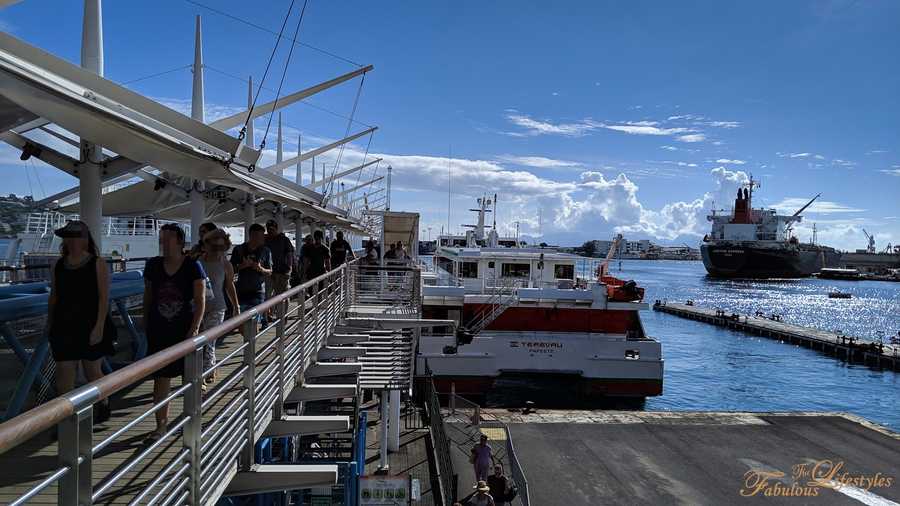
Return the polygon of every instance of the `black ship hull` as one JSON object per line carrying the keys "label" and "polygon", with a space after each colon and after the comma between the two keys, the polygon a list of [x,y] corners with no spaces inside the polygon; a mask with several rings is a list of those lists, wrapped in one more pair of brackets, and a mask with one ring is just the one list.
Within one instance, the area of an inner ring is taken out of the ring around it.
{"label": "black ship hull", "polygon": [[778,278],[798,278],[807,277],[825,267],[836,267],[841,255],[831,248],[809,245],[798,246],[786,244],[766,247],[749,245],[745,243],[715,243],[701,245],[701,253],[705,268],[710,276],[722,278],[753,278],[757,279]]}

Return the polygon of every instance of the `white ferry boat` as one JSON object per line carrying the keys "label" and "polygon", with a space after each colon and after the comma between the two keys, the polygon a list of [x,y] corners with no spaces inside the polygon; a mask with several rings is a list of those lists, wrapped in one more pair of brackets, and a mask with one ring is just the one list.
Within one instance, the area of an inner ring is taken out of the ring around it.
{"label": "white ferry boat", "polygon": [[[62,239],[54,235],[54,230],[64,226],[67,221],[78,219],[78,215],[51,211],[29,213],[23,230],[9,241],[4,258],[7,265],[28,265],[40,257],[39,263],[46,263],[46,258],[58,256]],[[102,255],[108,258],[144,258],[156,256],[159,250],[158,241],[158,231],[161,226],[169,221],[155,219],[151,217],[103,217],[101,234],[102,238]]]}
{"label": "white ferry boat", "polygon": [[485,227],[484,218],[490,212],[491,199],[479,199],[478,222],[463,236],[440,236],[435,254],[433,272],[428,272],[423,289],[423,317],[451,319],[467,330],[471,340],[456,336],[422,335],[419,346],[419,368],[426,363],[434,375],[438,389],[447,393],[453,383],[456,393],[464,395],[486,395],[495,387],[531,389],[542,384],[566,387],[559,394],[582,400],[597,397],[624,397],[641,398],[662,394],[663,362],[660,343],[645,334],[638,312],[649,308],[643,301],[643,289],[600,272],[595,280],[576,277],[578,257],[547,248],[524,247],[514,238],[500,238],[495,227]]}

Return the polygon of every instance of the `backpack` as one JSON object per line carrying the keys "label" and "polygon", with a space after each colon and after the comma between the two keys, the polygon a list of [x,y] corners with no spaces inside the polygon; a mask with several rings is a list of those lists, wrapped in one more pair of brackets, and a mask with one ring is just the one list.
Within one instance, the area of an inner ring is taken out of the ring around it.
{"label": "backpack", "polygon": [[518,496],[518,487],[514,482],[510,484],[509,489],[504,498],[504,502],[510,502]]}

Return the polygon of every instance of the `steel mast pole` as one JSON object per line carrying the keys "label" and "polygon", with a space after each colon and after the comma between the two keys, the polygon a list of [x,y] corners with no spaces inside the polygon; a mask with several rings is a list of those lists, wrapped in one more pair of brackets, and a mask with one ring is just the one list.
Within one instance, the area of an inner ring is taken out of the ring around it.
{"label": "steel mast pole", "polygon": [[[102,147],[82,138],[81,143],[81,158],[83,162],[79,167],[79,192],[80,218],[89,228],[102,255],[102,243],[106,231],[102,229],[102,184],[101,177],[103,157]],[[102,77],[104,72],[101,0],[85,0],[84,5],[81,56],[81,67]]]}
{"label": "steel mast pole", "polygon": [[[202,48],[202,36],[201,17],[197,14],[196,19],[193,69],[193,80],[191,118],[205,124],[205,105]],[[202,180],[193,179],[190,195],[191,241],[195,243],[200,241],[200,227],[205,220],[204,184]]]}
{"label": "steel mast pole", "polygon": [[[249,240],[249,228],[255,221],[255,196],[251,193],[247,193],[244,209],[245,230],[244,238],[245,242]],[[255,143],[253,118],[247,124],[245,143],[248,147],[253,147]],[[253,103],[253,83],[251,75],[248,81],[248,111]]]}

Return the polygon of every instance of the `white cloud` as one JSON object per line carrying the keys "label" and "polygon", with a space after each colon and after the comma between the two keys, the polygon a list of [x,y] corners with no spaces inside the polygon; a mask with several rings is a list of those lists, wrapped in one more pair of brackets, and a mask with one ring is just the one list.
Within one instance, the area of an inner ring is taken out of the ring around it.
{"label": "white cloud", "polygon": [[577,167],[582,165],[578,162],[563,160],[559,160],[538,156],[524,156],[502,155],[497,157],[498,160],[518,165],[539,168],[556,168]]}
{"label": "white cloud", "polygon": [[678,141],[691,143],[704,141],[707,137],[703,134],[690,134],[686,135],[682,135],[676,138]]}
{"label": "white cloud", "polygon": [[[805,214],[825,214],[854,213],[863,212],[866,210],[848,206],[838,203],[830,201],[816,200],[811,206],[804,211]],[[783,199],[782,201],[771,206],[780,212],[787,213],[793,213],[808,203],[810,199],[805,197],[792,197]]]}
{"label": "white cloud", "polygon": [[709,122],[703,123],[708,126],[722,128],[731,129],[740,127],[742,124],[736,121],[711,121]]}
{"label": "white cloud", "polygon": [[[245,108],[205,103],[205,119],[207,123],[212,122],[222,118],[227,117],[245,110]],[[182,99],[162,97],[150,97],[154,100],[167,107],[187,116],[191,115],[191,99]],[[273,129],[275,124],[273,120]]]}
{"label": "white cloud", "polygon": [[680,149],[678,148],[673,146],[665,145],[660,147],[662,149],[670,151],[677,151]]}
{"label": "white cloud", "polygon": [[778,152],[780,153],[776,153],[779,157],[786,158],[798,159],[808,158],[812,158],[824,161],[825,157],[821,155],[808,152],[792,153],[782,153]]}
{"label": "white cloud", "polygon": [[724,164],[743,165],[747,162],[737,159],[726,159],[722,158],[724,159],[718,159],[717,158],[716,163]]}
{"label": "white cloud", "polygon": [[551,135],[559,135],[573,137],[583,136],[588,132],[597,128],[589,122],[583,121],[575,123],[567,123],[554,124],[549,122],[536,120],[527,115],[521,114],[513,110],[509,110],[506,118],[515,125],[526,129],[525,135],[533,136],[550,134]]}
{"label": "white cloud", "polygon": [[687,114],[683,115],[675,115],[667,117],[667,121],[691,120],[694,121],[704,120],[705,118],[702,116],[691,114]]}
{"label": "white cloud", "polygon": [[691,167],[693,168],[699,166],[695,163],[691,163],[680,161],[659,161],[658,163],[673,165],[676,165],[682,167]]}
{"label": "white cloud", "polygon": [[678,134],[692,131],[685,128],[661,128],[640,123],[648,123],[646,122],[639,122],[632,124],[617,125],[597,124],[601,128],[622,132],[635,135],[654,135],[658,136]]}
{"label": "white cloud", "polygon": [[888,152],[888,150],[882,149],[872,149],[874,150],[870,150],[865,153],[866,155],[870,155],[883,154]]}
{"label": "white cloud", "polygon": [[671,127],[661,126],[659,122],[650,120],[615,122],[599,122],[588,118],[572,123],[553,123],[549,121],[538,120],[514,110],[508,110],[506,119],[515,125],[526,130],[522,132],[503,132],[512,136],[559,135],[573,137],[586,136],[589,132],[604,129],[625,133],[631,135],[670,136],[676,136],[676,139],[682,142],[700,142],[705,140],[707,136],[696,129],[681,126]]}
{"label": "white cloud", "polygon": [[891,175],[900,177],[900,168],[895,168],[893,169],[884,169],[880,170],[880,172]]}
{"label": "white cloud", "polygon": [[855,166],[858,164],[855,162],[846,160],[838,159],[834,159],[830,162],[834,165],[836,165],[846,167],[850,167]]}

